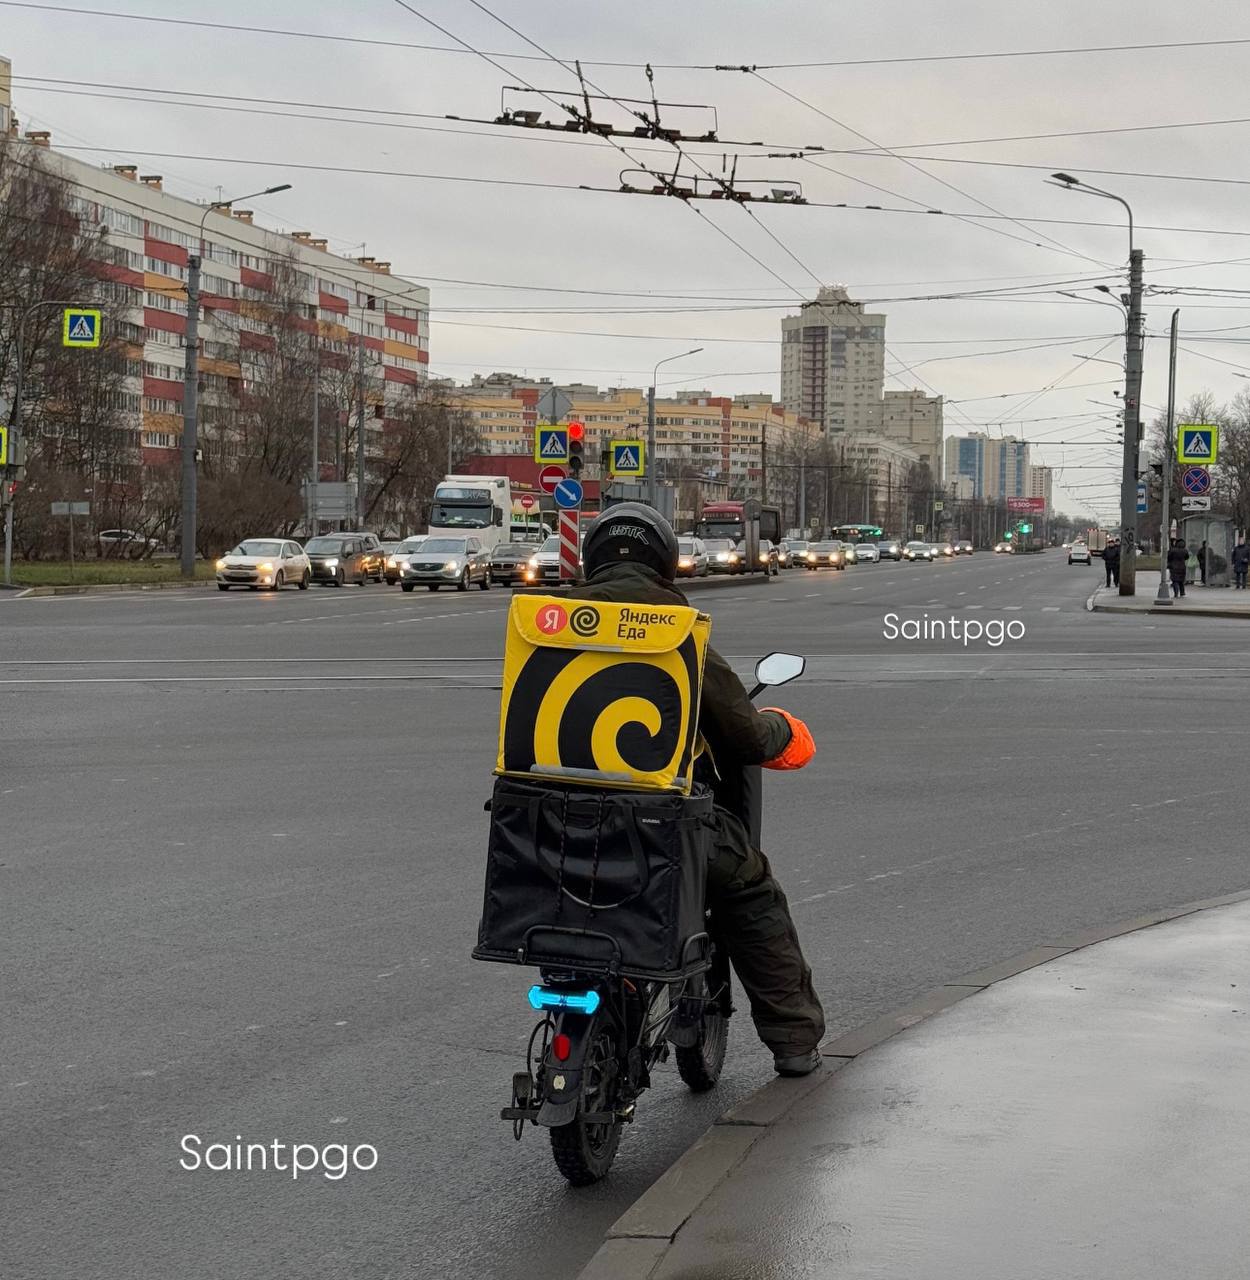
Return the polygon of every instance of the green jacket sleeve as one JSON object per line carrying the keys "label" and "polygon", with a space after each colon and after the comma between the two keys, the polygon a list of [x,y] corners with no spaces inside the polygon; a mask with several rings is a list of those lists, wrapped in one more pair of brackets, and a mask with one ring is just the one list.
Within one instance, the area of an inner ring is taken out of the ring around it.
{"label": "green jacket sleeve", "polygon": [[789,726],[783,718],[775,713],[758,711],[751,702],[744,686],[727,662],[714,650],[709,648],[706,656],[700,717],[700,727],[712,750],[714,758],[720,761],[735,760],[741,764],[760,764],[779,755],[788,744],[791,736]]}

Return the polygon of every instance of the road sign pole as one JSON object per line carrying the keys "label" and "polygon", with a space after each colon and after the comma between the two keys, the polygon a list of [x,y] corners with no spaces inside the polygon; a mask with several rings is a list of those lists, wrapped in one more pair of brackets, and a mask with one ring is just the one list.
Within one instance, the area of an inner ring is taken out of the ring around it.
{"label": "road sign pole", "polygon": [[1174,467],[1176,366],[1177,358],[1179,308],[1176,308],[1171,317],[1169,360],[1168,391],[1162,486],[1160,534],[1159,540],[1160,576],[1156,596],[1156,606],[1172,606],[1172,600],[1168,582],[1167,553],[1169,549],[1169,514],[1170,496]]}
{"label": "road sign pole", "polygon": [[561,581],[574,581],[579,575],[580,548],[579,543],[579,510],[574,509],[559,511],[559,572]]}
{"label": "road sign pole", "polygon": [[[13,503],[6,493],[5,498],[4,562],[4,582],[6,586],[12,586],[12,573]],[[7,482],[3,482],[5,486],[7,491]]]}

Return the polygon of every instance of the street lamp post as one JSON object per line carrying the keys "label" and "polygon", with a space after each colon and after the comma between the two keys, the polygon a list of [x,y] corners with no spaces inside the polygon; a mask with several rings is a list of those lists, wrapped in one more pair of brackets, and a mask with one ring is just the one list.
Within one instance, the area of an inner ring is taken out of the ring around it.
{"label": "street lamp post", "polygon": [[269,195],[290,189],[291,184],[284,183],[253,193],[215,202],[205,207],[199,223],[195,253],[188,255],[187,313],[181,454],[181,576],[193,579],[195,571],[197,504],[198,394],[198,325],[199,321],[201,256],[205,221],[210,211],[228,209],[235,201]]}
{"label": "street lamp post", "polygon": [[704,348],[696,348],[658,361],[653,371],[653,377],[648,392],[647,449],[646,467],[648,504],[656,508],[658,495],[657,482],[657,461],[655,453],[655,414],[656,384],[658,377],[658,369],[664,364],[701,352]]}
{"label": "street lamp post", "polygon": [[1134,244],[1134,222],[1131,206],[1124,198],[1094,186],[1061,171],[1052,175],[1053,184],[1109,199],[1121,204],[1127,213],[1129,242],[1129,286],[1126,343],[1125,425],[1122,464],[1120,513],[1121,533],[1121,553],[1119,595],[1135,596],[1137,515],[1136,500],[1138,458],[1141,430],[1140,409],[1144,339],[1142,299],[1143,295],[1143,253]]}

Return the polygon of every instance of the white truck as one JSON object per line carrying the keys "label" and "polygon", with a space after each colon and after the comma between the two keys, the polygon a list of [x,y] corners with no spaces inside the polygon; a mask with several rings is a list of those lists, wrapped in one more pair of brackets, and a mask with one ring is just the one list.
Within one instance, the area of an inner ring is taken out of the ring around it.
{"label": "white truck", "polygon": [[509,540],[512,512],[510,478],[505,476],[465,475],[447,475],[436,487],[431,508],[429,535],[435,537],[475,536],[479,541],[488,555],[498,545]]}

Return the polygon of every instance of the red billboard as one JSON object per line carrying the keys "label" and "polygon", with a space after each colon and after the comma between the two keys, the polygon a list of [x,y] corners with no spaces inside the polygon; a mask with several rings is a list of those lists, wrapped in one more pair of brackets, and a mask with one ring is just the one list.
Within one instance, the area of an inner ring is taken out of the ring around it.
{"label": "red billboard", "polygon": [[1046,501],[1041,497],[1008,497],[1006,501],[1007,511],[1018,513],[1028,513],[1041,515],[1045,513]]}

